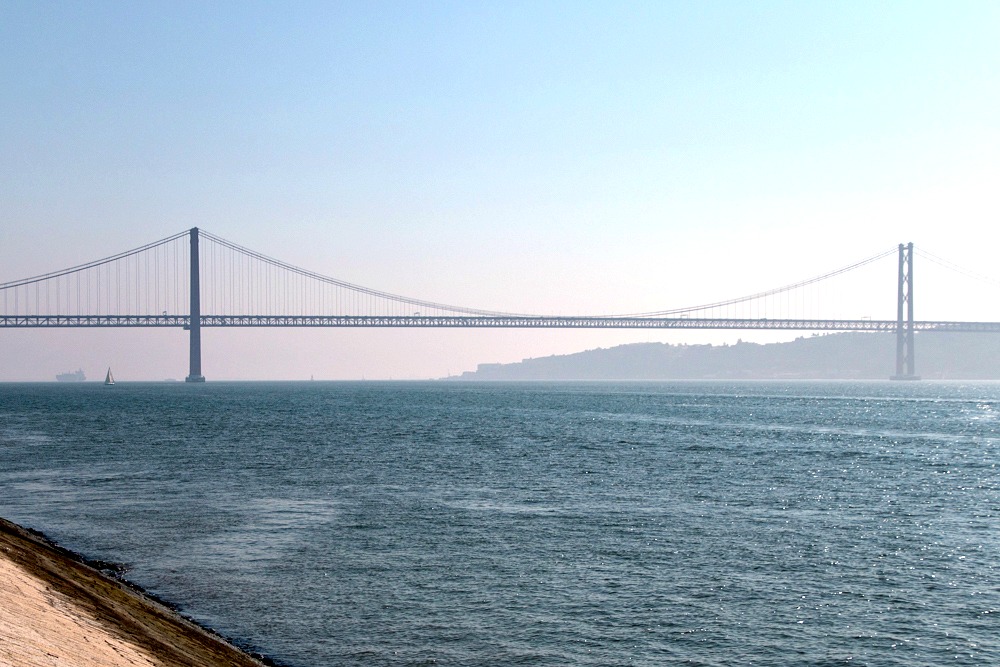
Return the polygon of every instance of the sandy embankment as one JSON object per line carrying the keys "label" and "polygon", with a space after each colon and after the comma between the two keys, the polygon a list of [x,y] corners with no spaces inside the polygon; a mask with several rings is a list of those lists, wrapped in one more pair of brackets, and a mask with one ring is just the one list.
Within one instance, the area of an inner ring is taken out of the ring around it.
{"label": "sandy embankment", "polygon": [[226,665],[260,667],[264,664],[124,584],[73,558],[44,539],[0,518],[0,665],[16,667],[55,666],[92,667],[142,666],[188,666],[209,667]]}

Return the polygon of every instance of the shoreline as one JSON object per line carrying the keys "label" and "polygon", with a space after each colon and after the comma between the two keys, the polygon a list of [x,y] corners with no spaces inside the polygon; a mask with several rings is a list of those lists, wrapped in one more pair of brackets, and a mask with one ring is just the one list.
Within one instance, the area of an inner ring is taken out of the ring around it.
{"label": "shoreline", "polygon": [[252,667],[275,666],[275,662],[264,656],[251,654],[214,632],[185,617],[170,605],[120,577],[122,569],[117,564],[90,560],[57,544],[43,534],[0,518],[0,663],[21,667],[61,664],[105,666],[148,665],[174,667],[215,666]]}

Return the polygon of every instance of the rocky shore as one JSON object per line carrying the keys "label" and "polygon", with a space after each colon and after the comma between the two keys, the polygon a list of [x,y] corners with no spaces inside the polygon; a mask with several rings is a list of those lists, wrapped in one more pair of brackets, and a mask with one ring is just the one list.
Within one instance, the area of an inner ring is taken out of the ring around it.
{"label": "rocky shore", "polygon": [[21,667],[64,665],[76,667],[160,666],[167,667],[213,667],[217,666],[260,667],[266,664],[178,614],[129,585],[103,572],[74,554],[62,549],[40,535],[0,518],[0,664]]}

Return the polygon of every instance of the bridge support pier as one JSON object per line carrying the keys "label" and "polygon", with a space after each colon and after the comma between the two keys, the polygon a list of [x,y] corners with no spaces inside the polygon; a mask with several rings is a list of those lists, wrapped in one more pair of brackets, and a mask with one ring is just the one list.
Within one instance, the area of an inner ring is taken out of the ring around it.
{"label": "bridge support pier", "polygon": [[189,373],[185,380],[187,382],[205,382],[205,378],[201,372],[200,306],[200,280],[198,228],[191,228],[190,234],[190,316],[188,328],[190,336],[189,349]]}
{"label": "bridge support pier", "polygon": [[899,260],[896,337],[897,341],[896,360],[896,373],[889,379],[900,381],[911,381],[921,379],[915,372],[914,349],[913,288],[913,243],[899,245]]}

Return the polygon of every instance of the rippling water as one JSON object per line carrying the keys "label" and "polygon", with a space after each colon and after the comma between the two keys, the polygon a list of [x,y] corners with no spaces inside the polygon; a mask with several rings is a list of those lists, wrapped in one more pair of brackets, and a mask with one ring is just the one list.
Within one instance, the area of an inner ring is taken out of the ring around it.
{"label": "rippling water", "polygon": [[557,384],[367,383],[0,385],[0,513],[91,557],[128,563],[127,577],[219,632],[286,665],[467,665],[1000,664],[1000,385],[927,383],[691,383]]}

